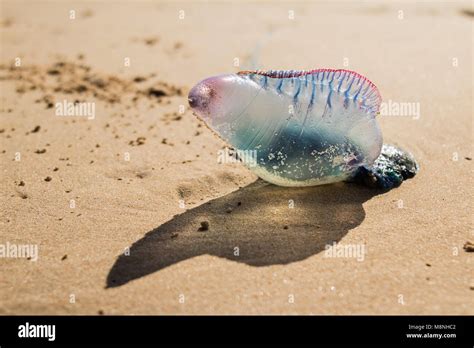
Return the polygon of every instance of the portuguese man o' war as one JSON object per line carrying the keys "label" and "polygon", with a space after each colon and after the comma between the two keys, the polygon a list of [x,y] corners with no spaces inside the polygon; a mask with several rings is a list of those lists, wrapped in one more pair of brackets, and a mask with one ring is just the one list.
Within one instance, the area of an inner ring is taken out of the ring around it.
{"label": "portuguese man o' war", "polygon": [[376,118],[381,102],[381,97],[376,86],[360,74],[346,70],[320,69],[308,71],[243,71],[236,74],[221,75],[204,79],[191,89],[188,99],[193,112],[226,142],[240,153],[253,151],[257,153],[256,163],[247,166],[258,176],[268,182],[282,186],[309,186],[326,184],[341,181],[354,181],[368,186],[389,189],[400,185],[403,180],[413,177],[418,170],[418,165],[411,154],[391,145],[383,144],[381,131]]}

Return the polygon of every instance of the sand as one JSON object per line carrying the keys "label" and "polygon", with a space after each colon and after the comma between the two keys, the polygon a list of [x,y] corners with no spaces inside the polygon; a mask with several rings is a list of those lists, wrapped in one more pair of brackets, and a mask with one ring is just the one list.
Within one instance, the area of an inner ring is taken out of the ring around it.
{"label": "sand", "polygon": [[[469,1],[453,3],[364,2],[242,3],[109,2],[1,1],[0,138],[1,178],[0,245],[36,245],[38,260],[8,256],[0,259],[0,314],[474,314],[473,240],[472,119],[472,5]],[[271,69],[347,68],[365,75],[377,85],[385,102],[418,104],[419,114],[378,116],[386,141],[411,151],[421,166],[419,174],[392,191],[382,192],[347,183],[296,189],[278,187],[261,182],[240,163],[218,163],[218,153],[226,145],[194,117],[187,105],[187,93],[195,83],[204,77],[252,68]],[[94,118],[85,107],[83,116],[58,116],[56,104],[76,101],[94,107]],[[359,254],[343,254],[346,249]]]}

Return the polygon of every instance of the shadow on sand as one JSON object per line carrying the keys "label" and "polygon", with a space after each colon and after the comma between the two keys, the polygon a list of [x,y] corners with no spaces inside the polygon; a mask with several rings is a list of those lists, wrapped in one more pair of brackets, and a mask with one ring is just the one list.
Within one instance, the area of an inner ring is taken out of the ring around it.
{"label": "shadow on sand", "polygon": [[[288,188],[275,186],[259,180],[239,190],[201,205],[176,216],[171,220],[146,233],[146,235],[131,246],[129,256],[120,255],[107,276],[106,287],[117,287],[182,261],[204,254],[214,255],[253,266],[264,266],[278,264],[286,264],[307,258],[324,250],[326,245],[338,241],[350,230],[361,224],[366,216],[362,204],[372,197],[383,192],[357,185],[344,183],[304,188]],[[205,231],[198,231],[201,221],[208,221],[209,229]],[[236,246],[239,251],[238,256],[234,254]]]}

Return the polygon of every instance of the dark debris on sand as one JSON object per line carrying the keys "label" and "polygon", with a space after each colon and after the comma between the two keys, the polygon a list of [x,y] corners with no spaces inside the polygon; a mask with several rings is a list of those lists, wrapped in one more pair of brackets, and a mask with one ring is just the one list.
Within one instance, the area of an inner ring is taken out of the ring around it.
{"label": "dark debris on sand", "polygon": [[[12,65],[0,64],[0,71],[2,71],[2,79],[18,81],[17,92],[22,94],[34,90],[38,90],[44,95],[35,101],[38,103],[43,102],[47,109],[53,108],[56,100],[52,96],[56,93],[79,95],[113,104],[119,102],[124,103],[128,102],[135,103],[141,98],[146,98],[150,100],[159,102],[163,99],[183,95],[183,89],[162,81],[150,78],[138,77],[127,79],[105,74],[94,72],[90,66],[85,65],[82,61],[76,62],[70,62],[63,59],[48,66],[38,66],[32,65],[19,68]],[[149,86],[138,87],[136,83],[145,84]],[[37,126],[32,133],[39,131],[41,126]],[[131,97],[125,101],[125,97]]]}
{"label": "dark debris on sand", "polygon": [[207,221],[203,221],[199,224],[201,225],[198,229],[198,231],[208,231],[209,229],[209,222]]}

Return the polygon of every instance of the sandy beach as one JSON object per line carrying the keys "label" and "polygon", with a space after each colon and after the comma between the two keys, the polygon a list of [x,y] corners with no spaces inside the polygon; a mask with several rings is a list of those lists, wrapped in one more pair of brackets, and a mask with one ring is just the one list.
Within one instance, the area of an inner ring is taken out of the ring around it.
{"label": "sandy beach", "polygon": [[[326,2],[270,3],[260,2],[4,1],[0,1],[1,54],[0,59],[0,145],[1,171],[0,228],[0,314],[474,314],[473,149],[473,15],[472,2]],[[329,68],[354,70],[374,81],[383,97],[385,112],[378,116],[385,142],[397,145],[413,153],[420,166],[419,174],[388,193],[348,183],[301,188],[278,187],[260,180],[240,163],[219,163],[218,156],[226,144],[193,115],[186,98],[191,87],[205,77],[251,69],[304,69]],[[12,255],[21,246],[29,246],[30,255]],[[354,247],[352,255],[342,252],[345,246]]]}

